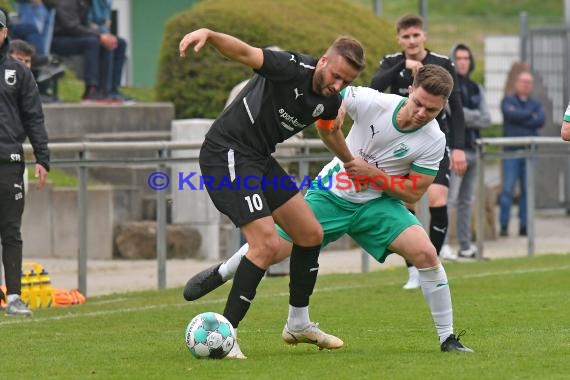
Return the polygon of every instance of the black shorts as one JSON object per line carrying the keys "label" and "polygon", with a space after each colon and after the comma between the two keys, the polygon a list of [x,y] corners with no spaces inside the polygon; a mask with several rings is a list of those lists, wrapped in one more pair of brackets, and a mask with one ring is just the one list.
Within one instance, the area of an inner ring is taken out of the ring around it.
{"label": "black shorts", "polygon": [[239,152],[229,148],[220,146],[206,139],[202,146],[199,157],[202,179],[211,199],[218,210],[228,216],[237,227],[241,226],[259,218],[270,216],[272,212],[296,195],[299,191],[294,179],[288,175],[273,157]]}
{"label": "black shorts", "polygon": [[450,167],[449,148],[446,146],[442,160],[440,162],[438,173],[434,179],[433,184],[437,184],[445,186],[449,188],[450,174]]}

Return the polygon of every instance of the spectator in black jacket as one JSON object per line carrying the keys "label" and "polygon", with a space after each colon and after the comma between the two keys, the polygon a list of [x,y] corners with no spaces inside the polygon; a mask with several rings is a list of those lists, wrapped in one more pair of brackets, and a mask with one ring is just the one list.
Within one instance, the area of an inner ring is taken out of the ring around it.
{"label": "spectator in black jacket", "polygon": [[85,90],[83,96],[83,101],[110,101],[105,92],[108,75],[106,62],[108,62],[111,51],[117,48],[117,38],[110,33],[101,33],[97,30],[90,27],[88,18],[92,0],[58,0],[56,7],[56,12],[53,41],[51,49],[52,53],[63,56],[82,54],[83,58],[83,79],[85,83]]}
{"label": "spectator in black jacket", "polygon": [[[452,152],[449,157],[447,150],[441,163],[437,177],[427,190],[431,218],[429,231],[430,239],[439,254],[447,232],[448,223],[447,204],[450,168],[458,175],[463,175],[466,169],[466,163],[464,151],[464,145],[465,129],[464,118],[454,65],[447,56],[434,53],[425,48],[426,34],[423,28],[423,19],[415,15],[405,15],[396,22],[397,40],[403,51],[385,56],[380,62],[380,66],[372,80],[371,87],[379,91],[384,91],[390,88],[390,92],[402,96],[408,96],[408,90],[412,84],[414,75],[420,67],[426,64],[434,64],[444,67],[452,75],[455,84],[454,89],[449,99],[449,106],[451,110],[451,117],[447,121],[443,110],[436,119],[447,137],[447,143]],[[404,289],[412,289],[419,288],[419,272],[408,262],[409,281],[404,285]],[[413,205],[407,205],[413,213]]]}
{"label": "spectator in black jacket", "polygon": [[[475,62],[470,48],[464,44],[457,44],[452,50],[450,58],[454,61],[458,76],[457,75],[466,127],[465,134],[465,151],[467,163],[467,169],[463,176],[458,176],[454,173],[451,173],[448,202],[449,209],[456,208],[457,214],[457,237],[459,244],[458,256],[464,258],[475,258],[476,248],[471,242],[471,211],[476,178],[476,149],[475,142],[480,136],[480,129],[489,127],[491,123],[490,113],[485,100],[485,94],[482,86],[474,82],[470,77],[475,68]],[[457,257],[448,245],[443,245],[440,255],[453,259]]]}
{"label": "spectator in black jacket", "polygon": [[6,315],[31,316],[31,312],[21,299],[22,240],[20,231],[24,206],[24,196],[23,175],[25,167],[24,160],[23,143],[27,137],[31,142],[36,160],[35,174],[39,179],[39,187],[44,185],[49,169],[49,161],[48,140],[40,97],[33,75],[25,65],[9,56],[9,43],[5,12],[0,12],[0,72],[4,72],[4,80],[0,87],[0,237],[2,245],[2,254],[7,292],[7,300]]}

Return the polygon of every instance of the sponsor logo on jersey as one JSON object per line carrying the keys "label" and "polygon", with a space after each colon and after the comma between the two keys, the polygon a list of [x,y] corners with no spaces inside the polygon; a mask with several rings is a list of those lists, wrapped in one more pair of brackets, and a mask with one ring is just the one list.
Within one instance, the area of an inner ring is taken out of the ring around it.
{"label": "sponsor logo on jersey", "polygon": [[291,61],[295,63],[297,63],[295,56],[292,54],[291,53],[291,57],[289,61]]}
{"label": "sponsor logo on jersey", "polygon": [[282,108],[280,108],[278,112],[281,120],[280,124],[286,129],[290,131],[294,131],[294,128],[301,129],[305,128],[307,125],[300,122],[295,116],[291,115],[288,113]]}
{"label": "sponsor logo on jersey", "polygon": [[5,81],[8,85],[12,86],[16,84],[16,70],[10,69],[5,69]]}
{"label": "sponsor logo on jersey", "polygon": [[400,143],[397,148],[393,151],[393,155],[396,157],[400,158],[406,155],[409,150],[409,147],[403,143]]}
{"label": "sponsor logo on jersey", "polygon": [[317,117],[321,115],[323,113],[324,109],[324,105],[322,104],[318,104],[314,110],[312,114],[313,117]]}

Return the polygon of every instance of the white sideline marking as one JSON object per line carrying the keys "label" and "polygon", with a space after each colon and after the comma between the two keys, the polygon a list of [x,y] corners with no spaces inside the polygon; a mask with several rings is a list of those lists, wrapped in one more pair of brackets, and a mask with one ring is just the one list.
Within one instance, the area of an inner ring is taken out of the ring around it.
{"label": "white sideline marking", "polygon": [[[134,307],[84,313],[76,313],[72,312],[62,315],[41,318],[27,317],[4,317],[7,318],[15,318],[0,321],[0,326],[24,323],[38,323],[48,321],[54,321],[82,317],[93,317],[123,313],[137,312],[141,311],[177,307],[188,307],[188,302],[183,303],[169,304],[156,304]],[[563,270],[570,269],[570,265],[563,265],[565,266],[550,267],[519,270],[514,270],[498,272],[484,272],[453,277],[453,280],[486,277],[525,274],[532,273],[558,271]],[[321,293],[371,287],[370,285],[354,285],[350,286],[338,286],[315,289],[315,293],[317,292]],[[221,303],[225,302],[227,298],[222,298],[213,300],[197,301],[193,302],[192,305],[201,305]],[[278,296],[289,296],[289,292],[280,292],[276,294],[261,295],[256,298],[268,298]],[[399,282],[389,282],[381,285],[388,286],[401,284]],[[96,304],[109,303],[111,302],[101,301]]]}

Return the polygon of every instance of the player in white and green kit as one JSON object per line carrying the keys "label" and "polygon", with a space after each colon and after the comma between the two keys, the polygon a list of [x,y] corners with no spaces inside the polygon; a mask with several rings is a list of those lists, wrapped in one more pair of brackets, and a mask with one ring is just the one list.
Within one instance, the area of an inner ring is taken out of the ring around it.
{"label": "player in white and green kit", "polygon": [[[473,352],[462,344],[454,334],[451,298],[446,273],[428,236],[416,218],[405,207],[402,201],[413,203],[420,199],[436,176],[445,148],[445,137],[434,118],[445,105],[453,86],[453,81],[447,70],[435,65],[426,65],[417,72],[409,98],[381,93],[365,87],[347,87],[343,97],[344,108],[354,122],[346,140],[349,150],[357,159],[345,164],[336,158],[324,167],[315,183],[314,188],[308,191],[305,198],[323,228],[323,247],[347,233],[378,261],[383,262],[390,252],[396,252],[419,268],[421,288],[432,314],[440,340],[441,351]],[[213,290],[232,277],[243,253],[248,249],[244,246],[226,262],[203,271],[189,280],[183,293],[187,300],[194,300]],[[310,323],[308,307],[297,307],[290,305],[288,320],[281,337],[289,344],[309,343],[328,348],[341,348],[342,340],[326,333],[313,341],[301,338],[294,332],[302,330]],[[291,253],[291,244],[288,236],[278,227],[282,240],[279,256],[274,261],[279,262]],[[342,124],[344,113],[342,107],[334,127],[339,128]],[[290,290],[300,285],[291,280]],[[359,189],[351,180],[364,184]]]}

